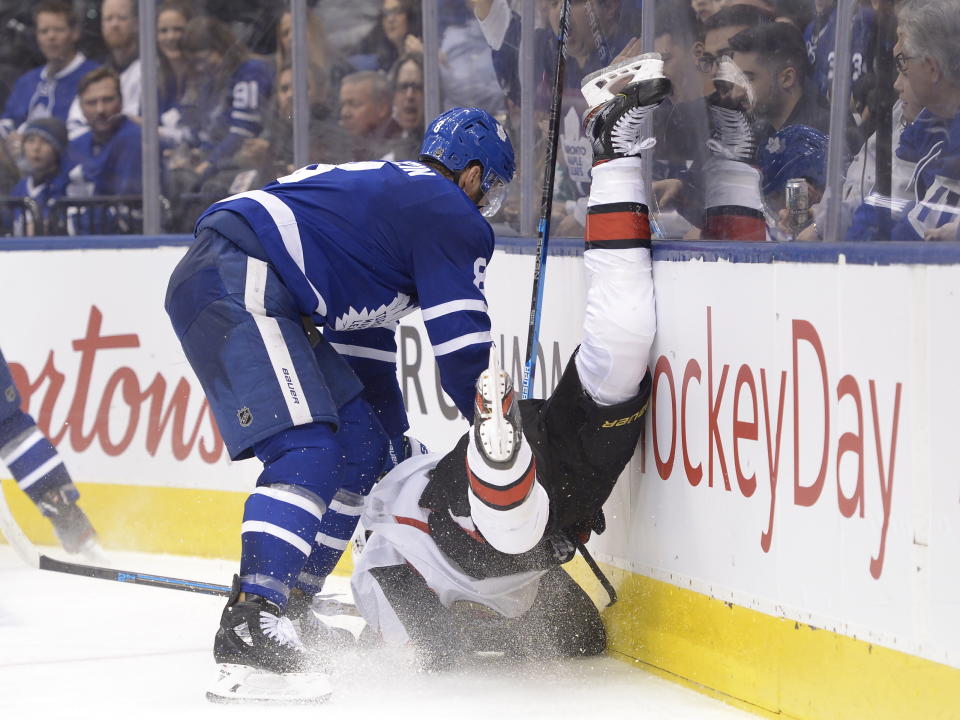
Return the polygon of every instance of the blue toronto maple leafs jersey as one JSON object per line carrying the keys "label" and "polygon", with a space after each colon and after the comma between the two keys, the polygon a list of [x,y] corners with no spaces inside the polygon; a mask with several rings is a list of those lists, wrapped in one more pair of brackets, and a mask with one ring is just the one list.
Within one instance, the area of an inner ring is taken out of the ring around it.
{"label": "blue toronto maple leafs jersey", "polygon": [[489,360],[490,324],[483,289],[486,268],[494,248],[494,233],[471,200],[455,184],[417,162],[360,162],[341,165],[309,165],[258,190],[235,195],[209,207],[197,223],[218,210],[229,210],[242,216],[256,233],[271,263],[298,301],[300,312],[313,317],[340,353],[360,362],[358,372],[367,384],[376,376],[390,386],[383,393],[396,392],[394,331],[398,319],[420,308],[439,368],[443,387],[466,417],[472,420],[474,384]]}
{"label": "blue toronto maple leafs jersey", "polygon": [[197,94],[195,105],[182,102],[179,108],[181,114],[195,144],[206,152],[206,158],[213,168],[230,161],[245,139],[257,137],[262,131],[266,106],[273,92],[274,77],[272,69],[268,63],[257,59],[248,59],[238,66],[222,89],[218,89],[214,78],[210,78]]}
{"label": "blue toronto maple leafs jersey", "polygon": [[[812,21],[808,26],[804,34],[809,61],[813,71],[813,79],[822,95],[828,96],[833,77],[837,20],[837,9],[835,4]],[[869,8],[859,7],[854,15],[851,42],[851,82],[855,81],[865,72],[869,71],[873,66],[876,29],[876,23],[873,11]]]}
{"label": "blue toronto maple leafs jersey", "polygon": [[25,73],[18,78],[6,102],[0,121],[0,136],[16,130],[29,119],[45,117],[55,117],[67,122],[70,108],[77,96],[78,85],[83,76],[100,65],[87,59],[83,54],[78,52],[70,63],[53,77],[49,77],[46,66],[37,67]]}

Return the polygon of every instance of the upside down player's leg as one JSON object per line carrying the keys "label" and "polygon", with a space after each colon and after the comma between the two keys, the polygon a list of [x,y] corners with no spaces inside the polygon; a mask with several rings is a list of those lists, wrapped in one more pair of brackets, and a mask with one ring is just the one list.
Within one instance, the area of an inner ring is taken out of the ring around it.
{"label": "upside down player's leg", "polygon": [[95,552],[98,544],[96,534],[87,517],[77,504],[79,493],[55,448],[39,429],[31,416],[20,409],[21,399],[2,353],[0,353],[0,462],[6,465],[20,487],[51,522],[64,549],[71,553]]}

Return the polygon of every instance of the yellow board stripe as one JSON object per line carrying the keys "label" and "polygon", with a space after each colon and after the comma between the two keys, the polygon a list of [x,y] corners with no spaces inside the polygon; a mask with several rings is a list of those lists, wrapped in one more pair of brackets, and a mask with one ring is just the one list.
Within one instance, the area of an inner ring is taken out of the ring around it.
{"label": "yellow board stripe", "polygon": [[[237,492],[146,486],[134,486],[92,483],[78,483],[81,494],[79,503],[89,516],[105,548],[143,552],[185,555],[238,560],[240,555],[240,527],[247,493]],[[55,545],[57,541],[50,524],[40,513],[27,496],[18,489],[11,478],[1,481],[7,501],[20,526],[34,543],[42,545]],[[353,568],[349,547],[335,570],[335,574],[349,574]]]}
{"label": "yellow board stripe", "polygon": [[[605,565],[604,571],[618,589],[619,603],[604,611],[611,654],[646,670],[762,716],[818,720],[830,718],[913,719],[960,718],[960,670],[837,634],[716,600],[695,592]],[[232,559],[239,559],[239,530],[246,494],[237,492],[80,483],[81,503],[96,527],[106,548]],[[15,516],[28,536],[37,544],[56,544],[50,525],[11,480],[3,480],[3,490]],[[579,558],[566,567],[602,608],[608,599],[589,569]],[[335,572],[346,575],[353,569],[349,548]]]}
{"label": "yellow board stripe", "polygon": [[[960,718],[960,670],[852,638],[720,601],[690,590],[605,565],[603,569],[618,591],[620,601],[604,612],[611,652],[622,659],[640,663],[645,669],[762,716],[819,720],[831,718],[885,720]],[[584,563],[571,563],[571,572],[601,607],[608,601],[605,594]]]}

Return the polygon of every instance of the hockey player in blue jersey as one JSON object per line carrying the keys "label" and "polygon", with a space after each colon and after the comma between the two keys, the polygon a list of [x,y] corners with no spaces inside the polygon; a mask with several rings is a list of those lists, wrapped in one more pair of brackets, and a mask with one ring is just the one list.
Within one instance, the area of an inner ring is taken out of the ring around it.
{"label": "hockey player in blue jersey", "polygon": [[21,398],[4,357],[0,352],[0,460],[13,476],[18,485],[52,523],[57,537],[68,552],[85,554],[95,557],[99,548],[96,534],[86,515],[77,504],[79,493],[55,448],[39,429],[32,416],[20,409]]}
{"label": "hockey player in blue jersey", "polygon": [[[276,673],[303,671],[310,658],[288,618],[300,622],[301,632],[318,633],[308,602],[345,547],[375,480],[394,463],[407,424],[396,373],[394,331],[398,319],[420,307],[440,372],[442,385],[467,420],[472,420],[474,380],[486,366],[491,337],[484,291],[484,273],[493,253],[494,235],[484,216],[496,213],[515,168],[513,150],[504,128],[483,109],[454,108],[431,122],[421,149],[421,162],[359,162],[339,166],[310,165],[259,190],[237,194],[208,208],[197,222],[197,240],[171,276],[165,304],[173,326],[210,402],[232,460],[257,456],[265,466],[243,512],[241,564],[215,640],[215,659],[221,664]],[[212,699],[237,697],[229,670]]]}

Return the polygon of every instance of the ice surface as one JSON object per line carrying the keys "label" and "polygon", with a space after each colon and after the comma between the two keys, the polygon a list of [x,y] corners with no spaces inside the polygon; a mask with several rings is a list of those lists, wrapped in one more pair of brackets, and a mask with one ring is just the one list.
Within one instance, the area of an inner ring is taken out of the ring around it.
{"label": "ice surface", "polygon": [[[39,719],[76,720],[225,718],[230,720],[321,719],[477,718],[484,720],[630,717],[657,720],[746,718],[753,716],[611,658],[516,664],[490,659],[441,676],[417,673],[408,650],[356,650],[336,658],[331,677],[336,691],[331,701],[319,706],[276,707],[225,706],[208,703],[203,694],[216,673],[210,649],[224,599],[174,591],[78,577],[26,568],[7,545],[0,545],[0,717],[4,720]],[[109,552],[112,567],[228,584],[235,564],[220,561]],[[346,578],[332,578],[328,591],[349,592]],[[362,620],[342,617],[338,623],[358,633]]]}

